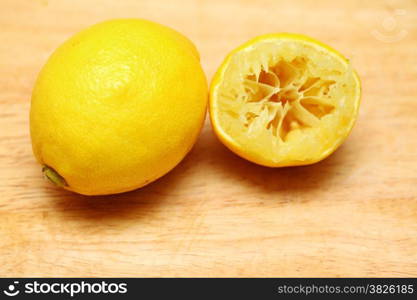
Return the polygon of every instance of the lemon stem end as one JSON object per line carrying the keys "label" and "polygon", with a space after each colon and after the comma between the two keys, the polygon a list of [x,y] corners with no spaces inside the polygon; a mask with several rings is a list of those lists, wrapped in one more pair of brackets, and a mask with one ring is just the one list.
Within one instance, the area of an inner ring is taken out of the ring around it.
{"label": "lemon stem end", "polygon": [[45,177],[54,184],[59,187],[63,187],[68,186],[64,178],[57,172],[52,168],[50,167],[45,165],[44,167],[43,165],[42,171]]}

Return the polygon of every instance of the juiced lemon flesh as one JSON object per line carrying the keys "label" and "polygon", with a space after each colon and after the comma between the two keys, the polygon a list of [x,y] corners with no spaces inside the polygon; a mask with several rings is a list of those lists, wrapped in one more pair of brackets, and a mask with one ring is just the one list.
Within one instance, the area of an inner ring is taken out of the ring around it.
{"label": "juiced lemon flesh", "polygon": [[244,158],[259,164],[274,167],[311,164],[328,156],[345,140],[352,128],[358,112],[360,97],[360,85],[358,77],[347,60],[340,54],[331,48],[305,36],[290,34],[276,34],[258,37],[233,51],[226,59],[213,80],[210,93],[210,113],[213,126],[217,134],[226,146]]}

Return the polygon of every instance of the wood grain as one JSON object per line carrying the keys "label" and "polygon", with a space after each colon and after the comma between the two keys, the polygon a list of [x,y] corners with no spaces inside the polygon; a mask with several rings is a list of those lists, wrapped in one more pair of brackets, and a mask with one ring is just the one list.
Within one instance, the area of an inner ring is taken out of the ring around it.
{"label": "wood grain", "polygon": [[[0,276],[413,276],[417,275],[417,1],[266,1],[201,1],[105,1],[65,0],[61,1],[1,0],[0,23]],[[349,139],[336,153],[324,161],[308,167],[269,169],[246,162],[233,154],[217,141],[207,123],[196,146],[180,165],[160,180],[140,190],[114,196],[88,198],[54,188],[44,180],[31,152],[28,122],[31,90],[40,68],[54,49],[76,31],[99,21],[117,17],[145,17],[175,28],[192,39],[201,52],[202,62],[209,80],[227,52],[248,39],[263,33],[288,31],[308,34],[330,44],[352,59],[363,83],[363,102],[358,123]]]}

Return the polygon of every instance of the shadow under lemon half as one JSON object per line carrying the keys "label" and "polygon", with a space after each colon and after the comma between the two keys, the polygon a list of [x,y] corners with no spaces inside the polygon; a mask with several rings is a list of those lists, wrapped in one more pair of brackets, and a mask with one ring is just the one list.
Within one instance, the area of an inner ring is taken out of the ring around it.
{"label": "shadow under lemon half", "polygon": [[40,73],[33,91],[30,116],[30,126],[33,150],[37,159],[43,166],[43,174],[58,186],[84,195],[98,195],[120,193],[142,187],[165,174],[181,161],[196,141],[204,121],[206,109],[208,88],[205,76],[201,67],[197,50],[187,38],[172,29],[149,21],[137,19],[118,19],[100,23],[84,30],[69,39],[53,53]]}
{"label": "shadow under lemon half", "polygon": [[325,158],[336,150],[348,136],[357,118],[361,94],[360,82],[357,74],[352,68],[348,60],[332,48],[306,36],[295,34],[282,33],[264,35],[256,38],[237,48],[228,55],[216,73],[211,85],[209,106],[212,125],[219,139],[231,150],[243,158],[258,164],[271,167],[280,167],[312,164]]}

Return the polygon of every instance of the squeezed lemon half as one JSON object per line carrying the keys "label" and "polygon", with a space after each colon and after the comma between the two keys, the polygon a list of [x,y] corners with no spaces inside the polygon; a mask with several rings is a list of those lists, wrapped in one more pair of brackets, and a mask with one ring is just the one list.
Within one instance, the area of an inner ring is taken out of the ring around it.
{"label": "squeezed lemon half", "polygon": [[279,167],[312,164],[325,158],[336,150],[348,136],[357,118],[361,93],[359,77],[347,59],[335,50],[320,42],[305,36],[296,34],[281,33],[260,36],[237,48],[228,55],[214,77],[210,91],[210,116],[213,127],[220,140],[231,150],[247,160],[270,167]]}

